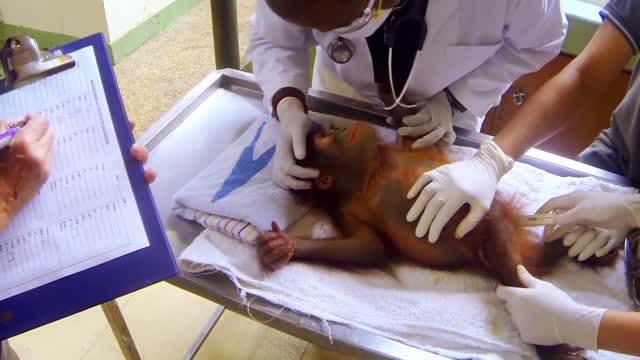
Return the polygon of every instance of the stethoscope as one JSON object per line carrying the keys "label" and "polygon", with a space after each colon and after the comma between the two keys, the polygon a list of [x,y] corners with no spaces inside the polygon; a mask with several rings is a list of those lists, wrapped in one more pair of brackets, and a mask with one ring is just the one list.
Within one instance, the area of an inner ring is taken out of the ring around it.
{"label": "stethoscope", "polygon": [[[386,110],[391,110],[398,106],[406,108],[415,108],[418,104],[408,105],[401,101],[404,97],[414,75],[418,52],[422,50],[427,34],[427,28],[424,12],[416,11],[420,6],[416,1],[404,0],[401,4],[394,9],[389,18],[385,23],[385,42],[389,49],[388,66],[389,81],[394,102],[393,104],[384,108]],[[392,48],[396,37],[396,32],[399,26],[409,24],[416,27],[416,31],[420,34],[416,52],[411,70],[403,88],[398,97],[393,82],[392,60],[393,54]],[[339,64],[344,64],[350,61],[354,55],[355,51],[355,46],[351,40],[338,35],[337,38],[331,41],[327,47],[327,54],[333,61]],[[351,30],[356,31],[364,27],[374,16],[374,6],[377,0],[370,0],[368,5],[358,23]],[[382,0],[378,0],[379,2],[378,11],[382,3]]]}
{"label": "stethoscope", "polygon": [[327,52],[330,58],[335,62],[339,64],[344,64],[350,61],[353,56],[355,52],[355,46],[351,40],[339,36],[330,42],[327,47]]}
{"label": "stethoscope", "polygon": [[364,28],[371,20],[374,16],[375,13],[381,11],[382,0],[378,0],[378,8],[374,11],[374,5],[376,4],[376,0],[370,0],[364,11],[363,16],[355,20],[351,25],[346,28],[333,30],[339,36],[328,44],[327,50],[328,54],[333,61],[339,64],[344,64],[350,61],[355,52],[355,46],[352,41],[340,35],[346,33],[356,32]]}

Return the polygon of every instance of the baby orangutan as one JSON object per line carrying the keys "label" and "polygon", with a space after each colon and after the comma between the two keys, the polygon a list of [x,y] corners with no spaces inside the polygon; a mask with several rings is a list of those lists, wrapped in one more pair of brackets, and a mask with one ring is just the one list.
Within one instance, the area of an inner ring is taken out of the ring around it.
{"label": "baby orangutan", "polygon": [[[444,228],[439,240],[434,244],[415,236],[415,224],[408,223],[405,217],[413,202],[405,196],[416,180],[425,172],[450,162],[442,149],[436,147],[420,150],[407,149],[401,146],[380,143],[373,128],[363,123],[355,123],[346,129],[313,131],[308,137],[306,158],[302,165],[319,169],[321,174],[315,180],[314,196],[320,199],[343,236],[322,240],[306,239],[289,236],[273,224],[273,231],[262,233],[259,238],[258,253],[264,266],[273,270],[283,266],[293,259],[304,259],[362,266],[381,266],[393,255],[409,259],[427,267],[442,269],[456,269],[467,267],[485,270],[503,285],[523,287],[516,271],[517,264],[523,264],[534,274],[541,275],[567,252],[561,241],[548,242],[538,241],[518,223],[520,214],[513,203],[498,194],[484,220],[462,239],[455,239],[454,234],[456,227],[466,214],[468,208],[461,209]],[[582,358],[561,347],[537,347],[542,358],[573,359]],[[599,261],[612,261],[613,256]]]}

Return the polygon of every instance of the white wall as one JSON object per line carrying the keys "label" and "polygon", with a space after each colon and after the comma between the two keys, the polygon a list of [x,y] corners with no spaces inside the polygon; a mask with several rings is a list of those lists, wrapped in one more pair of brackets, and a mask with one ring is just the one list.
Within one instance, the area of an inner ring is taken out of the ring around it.
{"label": "white wall", "polygon": [[[132,29],[173,2],[173,0],[104,0],[104,5],[109,33],[111,41],[115,41]],[[12,2],[17,0],[8,0]]]}
{"label": "white wall", "polygon": [[118,39],[138,25],[173,2],[175,0],[0,0],[0,20],[8,24],[28,27],[40,30],[78,37],[89,35],[98,32],[104,33],[107,42],[111,43]]}
{"label": "white wall", "polygon": [[102,0],[0,0],[0,20],[8,24],[21,26],[78,37],[89,35],[100,31],[107,35],[107,24]]}

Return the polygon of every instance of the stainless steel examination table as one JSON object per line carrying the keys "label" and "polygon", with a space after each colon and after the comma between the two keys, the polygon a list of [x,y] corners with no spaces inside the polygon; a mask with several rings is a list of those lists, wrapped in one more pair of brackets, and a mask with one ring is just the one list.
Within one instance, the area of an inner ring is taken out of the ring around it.
{"label": "stainless steel examination table", "polygon": [[[151,152],[149,164],[160,172],[158,179],[151,187],[175,256],[179,255],[203,229],[198,225],[179,218],[171,213],[172,198],[176,191],[192,179],[252,124],[246,121],[240,125],[236,122],[242,109],[230,105],[229,97],[242,97],[251,111],[267,112],[262,102],[262,95],[252,75],[234,70],[220,70],[208,76],[171,110],[144,133],[139,141],[147,146]],[[402,359],[443,359],[441,357],[371,333],[338,324],[331,324],[332,344],[324,333],[321,321],[313,317],[288,311],[260,299],[251,302],[251,315],[259,321],[272,319],[267,325],[306,341],[335,350],[367,358]],[[173,285],[217,303],[221,305],[208,322],[186,358],[192,358],[215,325],[225,308],[248,317],[247,307],[241,299],[233,283],[223,274],[192,276],[182,273],[169,281]],[[310,110],[318,112],[384,124],[385,115],[374,105],[311,90],[308,99]],[[591,176],[620,185],[629,185],[626,178],[540,151],[532,150],[521,161],[561,176]],[[455,144],[477,148],[487,136],[462,129],[456,129],[458,136]]]}

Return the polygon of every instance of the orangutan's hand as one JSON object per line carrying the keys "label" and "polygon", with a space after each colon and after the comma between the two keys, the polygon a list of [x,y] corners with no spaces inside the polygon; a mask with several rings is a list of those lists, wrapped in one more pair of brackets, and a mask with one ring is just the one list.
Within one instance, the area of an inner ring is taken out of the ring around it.
{"label": "orangutan's hand", "polygon": [[275,222],[272,222],[272,232],[264,232],[260,234],[257,240],[258,252],[261,262],[265,267],[273,271],[277,270],[287,264],[293,257],[295,250],[295,244],[292,238],[282,231]]}

